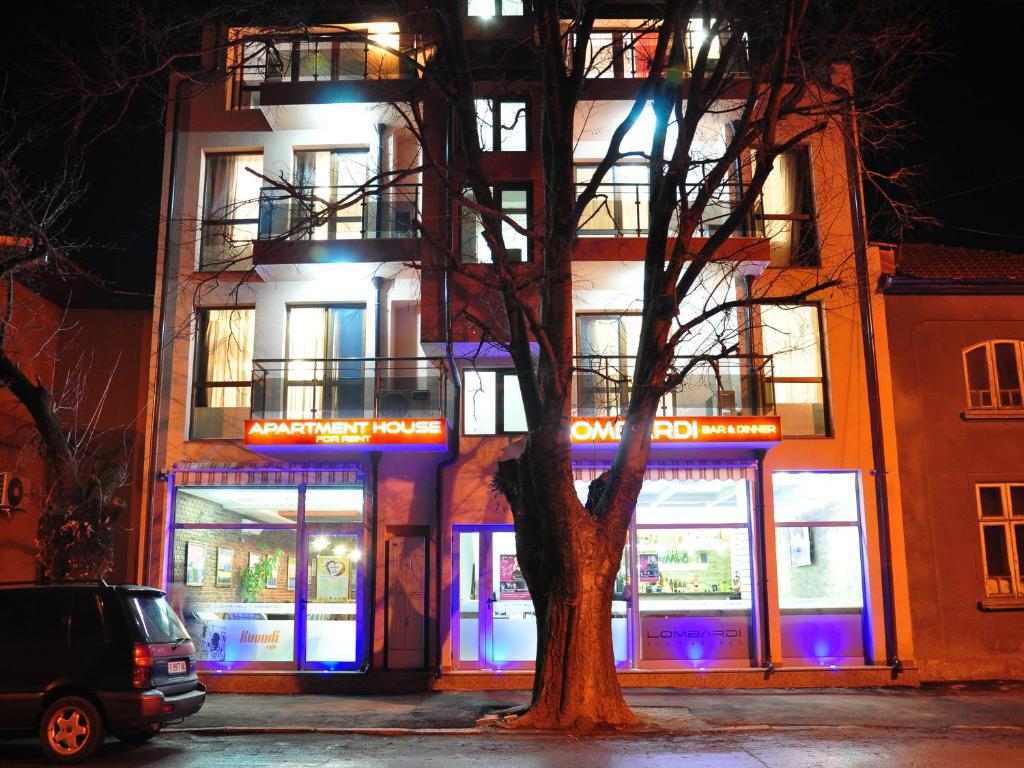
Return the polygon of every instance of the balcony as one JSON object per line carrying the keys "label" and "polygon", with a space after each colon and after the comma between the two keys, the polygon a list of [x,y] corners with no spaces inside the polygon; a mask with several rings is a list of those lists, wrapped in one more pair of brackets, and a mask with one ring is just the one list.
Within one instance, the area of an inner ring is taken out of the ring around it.
{"label": "balcony", "polygon": [[[658,416],[756,416],[775,415],[771,356],[760,355],[739,355],[725,358],[681,357],[676,359],[675,368],[680,371],[690,367],[682,383],[664,396],[658,412]],[[574,416],[613,418],[623,415],[627,406],[635,361],[635,357],[589,356],[576,358]]]}
{"label": "balcony", "polygon": [[356,185],[340,186],[296,187],[294,191],[265,187],[260,192],[258,239],[310,240],[393,239],[415,238],[419,236],[417,225],[421,208],[421,184],[395,184],[384,187],[372,187]]}
{"label": "balcony", "polygon": [[335,359],[293,359],[253,360],[251,418],[258,419],[444,418],[448,412],[448,391],[443,361],[438,358],[339,358]]}
{"label": "balcony", "polygon": [[418,78],[418,66],[424,62],[423,44],[420,36],[385,32],[366,33],[352,32],[335,32],[319,34],[258,36],[248,38],[234,49],[229,65],[233,75],[231,92],[233,109],[256,108],[266,101],[262,98],[264,86],[281,84],[308,84],[371,81],[412,80]]}
{"label": "balcony", "polygon": [[[589,38],[586,77],[590,79],[642,79],[648,77],[652,60],[656,50],[659,33],[647,25],[639,24],[629,28],[595,28]],[[691,19],[684,36],[683,66],[687,72],[691,71],[709,32],[701,19]],[[708,47],[709,68],[720,59],[722,45],[727,37],[723,34],[712,40]],[[743,45],[737,52],[733,69],[739,71],[746,68],[746,49]],[[575,44],[575,35],[570,33],[568,51],[572,51]]]}
{"label": "balcony", "polygon": [[[612,182],[599,185],[595,196],[583,211],[577,232],[579,237],[647,237],[649,229],[650,186],[647,182],[633,183]],[[742,186],[732,183],[723,186],[718,194],[709,203],[698,229],[694,234],[700,237],[709,237],[716,232],[732,212],[742,193]],[[748,215],[733,236],[755,238],[764,236],[763,218],[760,205],[756,205],[753,212]],[[675,215],[669,226],[670,237],[677,231],[678,222]],[[586,182],[576,183],[577,194],[587,186]]]}

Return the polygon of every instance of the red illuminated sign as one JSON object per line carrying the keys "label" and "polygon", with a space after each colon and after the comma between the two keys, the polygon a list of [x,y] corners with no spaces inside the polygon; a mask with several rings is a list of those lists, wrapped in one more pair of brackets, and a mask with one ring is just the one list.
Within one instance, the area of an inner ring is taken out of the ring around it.
{"label": "red illuminated sign", "polygon": [[[780,418],[776,417],[660,417],[655,419],[652,426],[651,439],[652,444],[748,442],[778,442],[781,438]],[[578,417],[571,420],[570,435],[572,444],[611,444],[619,442],[625,420],[618,418]]]}
{"label": "red illuminated sign", "polygon": [[402,446],[444,447],[447,443],[447,425],[444,419],[435,418],[417,419],[378,419],[254,419],[245,421],[245,444],[263,446]]}

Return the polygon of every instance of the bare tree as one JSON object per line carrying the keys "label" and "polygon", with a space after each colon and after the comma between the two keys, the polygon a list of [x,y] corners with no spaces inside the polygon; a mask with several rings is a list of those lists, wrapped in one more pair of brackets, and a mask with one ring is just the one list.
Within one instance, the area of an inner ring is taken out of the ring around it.
{"label": "bare tree", "polygon": [[[608,50],[594,34],[603,6],[598,2],[536,5],[523,45],[540,81],[540,147],[543,178],[543,215],[529,226],[503,212],[487,169],[477,127],[477,74],[485,71],[464,38],[459,3],[449,0],[431,10],[439,48],[424,77],[450,104],[458,144],[454,163],[425,158],[455,196],[480,219],[491,263],[470,269],[453,252],[444,267],[479,284],[500,311],[490,316],[468,316],[487,340],[508,350],[518,378],[529,430],[519,456],[500,463],[494,482],[513,510],[518,556],[538,617],[538,649],[532,702],[514,726],[578,728],[631,725],[637,721],[623,700],[615,670],[611,632],[613,585],[648,459],[652,424],[662,398],[685,381],[695,367],[737,352],[737,338],[721,321],[730,314],[761,305],[788,305],[856,281],[846,259],[827,269],[801,270],[799,279],[764,279],[747,295],[727,297],[706,289],[745,258],[725,248],[729,238],[745,232],[777,159],[816,137],[834,146],[856,148],[855,119],[872,130],[891,117],[902,96],[901,55],[921,42],[920,27],[889,22],[897,12],[890,6],[749,2],[667,2],[656,17],[639,25],[630,45]],[[649,173],[641,336],[623,411],[625,425],[611,468],[592,484],[585,504],[574,490],[568,431],[574,376],[573,260],[579,228],[603,206],[602,186],[618,162],[641,159]],[[574,190],[574,159],[589,78],[624,56],[644,55],[647,75],[585,184]],[[534,270],[518,266],[507,241],[516,235],[530,238],[538,264]],[[871,54],[870,90],[854,93],[851,69]],[[646,146],[634,149],[625,139],[644,120]],[[860,183],[841,165],[832,169],[841,186]]]}
{"label": "bare tree", "polygon": [[[68,218],[84,192],[79,159],[69,153],[48,173],[29,173],[23,165],[25,156],[38,146],[39,136],[32,130],[19,131],[12,113],[4,113],[5,139],[0,144],[0,278],[4,293],[0,303],[0,384],[18,401],[33,424],[38,447],[52,473],[37,531],[38,559],[45,576],[52,580],[105,577],[112,569],[114,524],[122,507],[114,494],[127,480],[126,456],[103,451],[104,435],[98,420],[116,371],[110,371],[93,408],[85,408],[86,394],[98,383],[83,354],[72,362],[63,381],[48,383],[26,371],[32,360],[19,358],[12,350],[11,337],[24,329],[16,327],[16,314],[27,310],[19,304],[15,281],[30,284],[49,275],[58,279],[83,278],[82,270],[65,256],[65,249],[75,245],[67,237]],[[54,336],[74,336],[75,330],[64,318],[53,332]],[[56,340],[51,338],[38,353],[52,355]]]}

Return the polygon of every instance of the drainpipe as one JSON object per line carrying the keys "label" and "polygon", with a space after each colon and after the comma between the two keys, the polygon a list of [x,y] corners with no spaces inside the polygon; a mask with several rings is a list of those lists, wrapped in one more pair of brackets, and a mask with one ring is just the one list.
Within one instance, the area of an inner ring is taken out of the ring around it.
{"label": "drainpipe", "polygon": [[761,663],[765,670],[765,677],[768,678],[775,671],[773,666],[769,617],[768,583],[766,563],[766,516],[764,490],[764,459],[767,452],[763,449],[754,450],[756,462],[756,510],[758,555],[757,562],[758,597],[760,617],[759,626],[762,641],[760,650]]}
{"label": "drainpipe", "polygon": [[168,307],[172,218],[176,188],[176,171],[181,104],[181,87],[188,81],[182,77],[174,86],[174,105],[169,163],[163,244],[163,259],[160,298],[160,315],[153,406],[152,428],[149,450],[150,457],[148,515],[141,516],[140,525],[143,559],[136,569],[142,584],[150,584],[150,565],[152,542],[152,517],[156,508],[157,487],[165,473],[157,466],[157,451],[163,401],[162,394],[166,384],[164,380],[166,375],[165,358],[172,356],[172,349],[169,344],[165,344],[165,337],[168,327],[174,327],[173,320],[168,318],[168,312],[173,313],[174,306]]}
{"label": "drainpipe", "polygon": [[877,363],[869,281],[866,222],[864,214],[856,121],[852,108],[844,114],[844,126],[847,132],[847,139],[844,143],[849,184],[849,193],[853,224],[858,301],[860,310],[862,343],[864,355],[873,461],[873,469],[879,536],[886,657],[894,678],[903,670],[898,655],[897,631],[895,614],[886,462]]}
{"label": "drainpipe", "polygon": [[[461,378],[454,356],[452,335],[451,296],[450,288],[452,268],[450,259],[446,255],[442,296],[443,320],[445,339],[445,353],[454,396],[450,401],[447,397],[442,398],[444,403],[453,402],[452,414],[448,414],[451,427],[449,433],[448,452],[445,458],[436,465],[435,483],[434,547],[435,555],[435,622],[434,669],[435,677],[440,678],[442,671],[442,640],[441,635],[443,604],[442,595],[443,510],[444,496],[443,491],[444,469],[454,464],[459,455],[461,424]],[[450,157],[451,114],[449,110],[445,131],[445,155],[446,165]],[[451,223],[451,195],[444,193],[445,215],[442,220]],[[449,225],[447,231],[449,253],[453,252],[455,241],[453,227]]]}

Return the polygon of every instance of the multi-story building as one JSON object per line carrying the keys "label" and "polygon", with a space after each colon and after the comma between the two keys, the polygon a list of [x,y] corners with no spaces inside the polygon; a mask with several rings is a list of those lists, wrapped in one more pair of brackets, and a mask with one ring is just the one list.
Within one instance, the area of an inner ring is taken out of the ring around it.
{"label": "multi-story building", "polygon": [[[471,271],[488,257],[478,222],[451,199],[441,177],[424,166],[446,156],[448,115],[445,101],[420,92],[419,70],[394,53],[425,63],[432,51],[428,28],[379,16],[300,31],[228,29],[228,82],[176,84],[167,142],[165,209],[168,226],[160,255],[148,496],[146,581],[168,588],[198,643],[200,669],[220,688],[385,685],[410,678],[440,685],[528,685],[536,638],[532,603],[517,567],[511,515],[490,485],[497,461],[521,435],[526,421],[509,359],[472,321],[490,310]],[[846,146],[838,129],[828,129],[781,157],[755,215],[722,249],[730,255],[693,303],[772,290],[783,297],[830,274],[843,282],[800,305],[766,306],[729,315],[740,352],[711,369],[701,366],[664,402],[656,444],[635,513],[613,607],[613,637],[624,684],[754,686],[914,682],[897,492],[880,485],[894,482],[895,447],[878,411],[889,399],[881,302],[855,289],[879,274],[878,251],[857,247]],[[572,429],[574,472],[580,492],[610,462],[613,432],[637,339],[648,200],[644,164],[616,165],[598,206],[581,220],[574,273],[577,369]],[[504,213],[525,224],[541,207],[538,83],[522,78],[480,83],[476,98],[486,165]],[[595,68],[577,115],[576,181],[584,184],[647,73],[638,19],[600,20],[593,50],[626,52]],[[523,28],[522,3],[469,3],[463,22],[475,56],[510,62]],[[510,226],[506,243],[527,269],[544,256]],[[417,101],[423,125],[410,125],[395,106]],[[724,118],[705,133],[711,146],[729,130]],[[373,672],[368,675],[305,675],[309,672]],[[444,269],[450,254],[463,266]]]}
{"label": "multi-story building", "polygon": [[887,250],[884,284],[901,474],[906,552],[917,660],[922,679],[1019,679],[1024,673],[1024,582],[1024,457],[1019,449],[1024,439],[1024,403],[1021,396],[1024,346],[1024,255],[928,245],[906,245]]}

